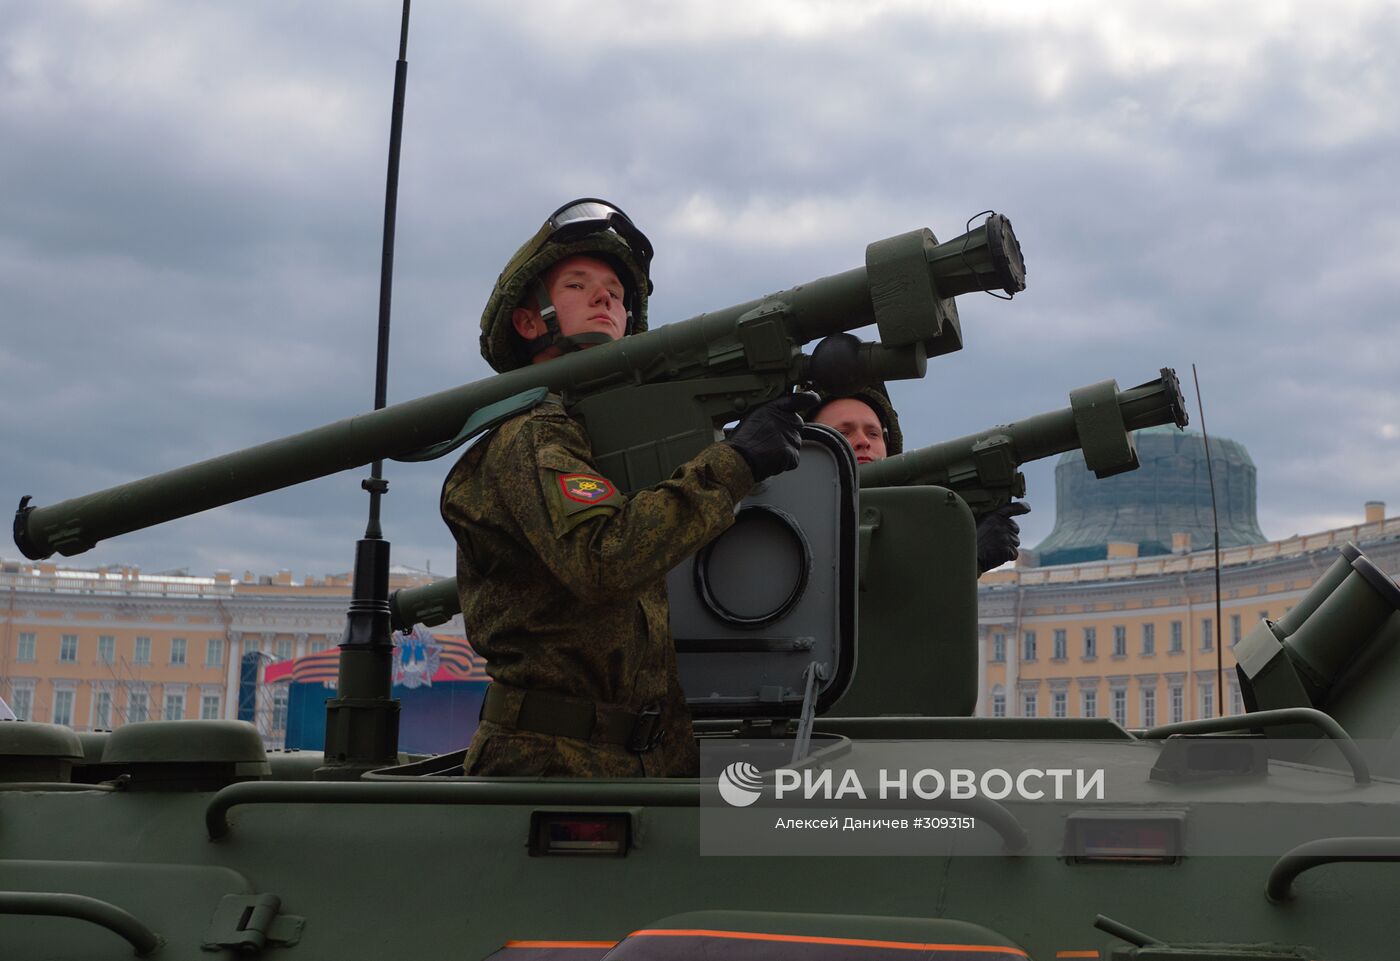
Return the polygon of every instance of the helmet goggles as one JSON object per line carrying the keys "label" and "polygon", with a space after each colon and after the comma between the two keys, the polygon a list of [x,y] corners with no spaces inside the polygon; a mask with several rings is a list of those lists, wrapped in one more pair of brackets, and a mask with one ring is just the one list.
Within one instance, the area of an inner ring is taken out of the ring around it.
{"label": "helmet goggles", "polygon": [[569,242],[598,231],[611,229],[625,241],[637,257],[644,269],[648,270],[654,251],[649,240],[620,208],[598,198],[582,198],[563,205],[548,218],[545,225],[550,240],[562,243]]}

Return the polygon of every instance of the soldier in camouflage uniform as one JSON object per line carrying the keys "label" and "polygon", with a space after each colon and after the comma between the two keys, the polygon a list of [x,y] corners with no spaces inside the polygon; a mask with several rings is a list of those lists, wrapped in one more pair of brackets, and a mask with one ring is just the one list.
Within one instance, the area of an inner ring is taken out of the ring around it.
{"label": "soldier in camouflage uniform", "polygon": [[[676,669],[665,584],[666,572],[732,524],[735,506],[757,481],[797,465],[799,410],[817,401],[813,395],[794,395],[759,408],[724,442],[712,444],[660,485],[625,496],[594,467],[588,435],[553,395],[534,408],[504,422],[464,454],[445,481],[440,509],[458,544],[457,578],[469,642],[485,658],[492,683],[464,767],[471,775],[624,777],[698,775],[698,752]],[[482,317],[482,355],[501,372],[644,330],[651,246],[621,211],[600,201],[578,201],[559,209],[504,270]]]}
{"label": "soldier in camouflage uniform", "polygon": [[[826,397],[811,417],[812,422],[832,427],[846,437],[860,465],[902,453],[903,441],[897,414],[883,385],[874,385],[860,390],[851,395]],[[1008,503],[984,514],[977,521],[977,551],[978,573],[983,573],[1017,557],[1019,547],[1019,526],[1013,518],[1029,512],[1030,506],[1024,502]]]}

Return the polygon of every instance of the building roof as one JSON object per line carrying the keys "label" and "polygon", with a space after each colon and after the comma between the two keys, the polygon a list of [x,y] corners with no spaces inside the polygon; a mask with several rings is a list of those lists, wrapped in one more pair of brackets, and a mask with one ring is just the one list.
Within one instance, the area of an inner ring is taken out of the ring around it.
{"label": "building roof", "polygon": [[[1190,573],[1211,570],[1215,564],[1214,550],[1209,548],[1191,552],[1143,557],[1108,558],[1071,564],[1001,569],[987,574],[980,579],[979,586],[985,589],[1017,586],[1028,587],[1130,580],[1136,578]],[[1220,558],[1221,568],[1238,567],[1325,551],[1335,551],[1348,542],[1363,545],[1400,542],[1400,516],[1307,535],[1295,535],[1279,540],[1222,549]]]}
{"label": "building roof", "polygon": [[[1056,518],[1052,533],[1032,550],[1046,566],[1106,559],[1111,543],[1135,544],[1138,556],[1166,555],[1174,551],[1174,535],[1186,534],[1189,546],[1199,548],[1212,545],[1217,512],[1221,546],[1229,548],[1266,543],[1256,517],[1256,469],[1245,447],[1232,439],[1211,437],[1209,464],[1202,434],[1170,427],[1156,427],[1135,432],[1134,438],[1140,463],[1139,469],[1100,479],[1087,469],[1082,451],[1071,451],[1061,456],[1056,467]],[[1212,472],[1216,497],[1212,503]]]}

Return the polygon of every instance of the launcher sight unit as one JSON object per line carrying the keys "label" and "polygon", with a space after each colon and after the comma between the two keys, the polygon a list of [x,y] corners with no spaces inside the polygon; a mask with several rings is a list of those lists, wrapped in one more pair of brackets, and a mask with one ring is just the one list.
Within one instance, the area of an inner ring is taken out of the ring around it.
{"label": "launcher sight unit", "polygon": [[[865,265],[779,293],[538,364],[42,508],[22,498],[14,520],[15,545],[29,559],[76,555],[109,538],[387,458],[416,461],[442,455],[504,417],[555,391],[589,432],[598,468],[627,493],[659,482],[716,438],[716,429],[801,383],[847,385],[924,376],[927,358],[962,349],[962,336],[954,297],[971,291],[1000,289],[1009,294],[1025,289],[1025,267],[1010,221],[994,213],[978,228],[940,245],[926,228],[869,244]],[[842,332],[877,325],[880,341],[861,344]],[[835,334],[843,336],[806,356],[802,345]]]}

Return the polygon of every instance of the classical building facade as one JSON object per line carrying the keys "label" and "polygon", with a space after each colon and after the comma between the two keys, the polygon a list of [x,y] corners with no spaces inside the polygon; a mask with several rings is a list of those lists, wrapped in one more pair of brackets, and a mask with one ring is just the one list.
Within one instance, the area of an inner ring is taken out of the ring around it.
{"label": "classical building facade", "polygon": [[1042,567],[1029,566],[987,574],[979,584],[980,714],[989,716],[1108,717],[1125,727],[1143,727],[1243,711],[1231,648],[1262,618],[1278,619],[1308,590],[1346,542],[1353,542],[1393,578],[1400,570],[1400,518],[1385,518],[1384,504],[1370,502],[1362,524],[1321,533],[1230,548],[1221,552],[1220,611],[1217,615],[1213,549],[1190,551],[1178,537],[1178,552],[1139,558],[1133,543],[1109,543],[1104,560]]}
{"label": "classical building facade", "polygon": [[[337,646],[344,628],[350,581],[348,574],[294,583],[290,573],[235,578],[226,571],[207,577],[143,573],[130,567],[77,571],[52,564],[0,561],[0,691],[19,717],[67,725],[81,731],[116,728],[129,721],[239,717],[240,668],[249,653],[256,653],[260,666]],[[270,689],[258,684],[254,718],[270,744],[280,744],[287,711],[285,685]],[[433,579],[430,574],[397,567],[391,576],[391,588],[419,585]]]}

